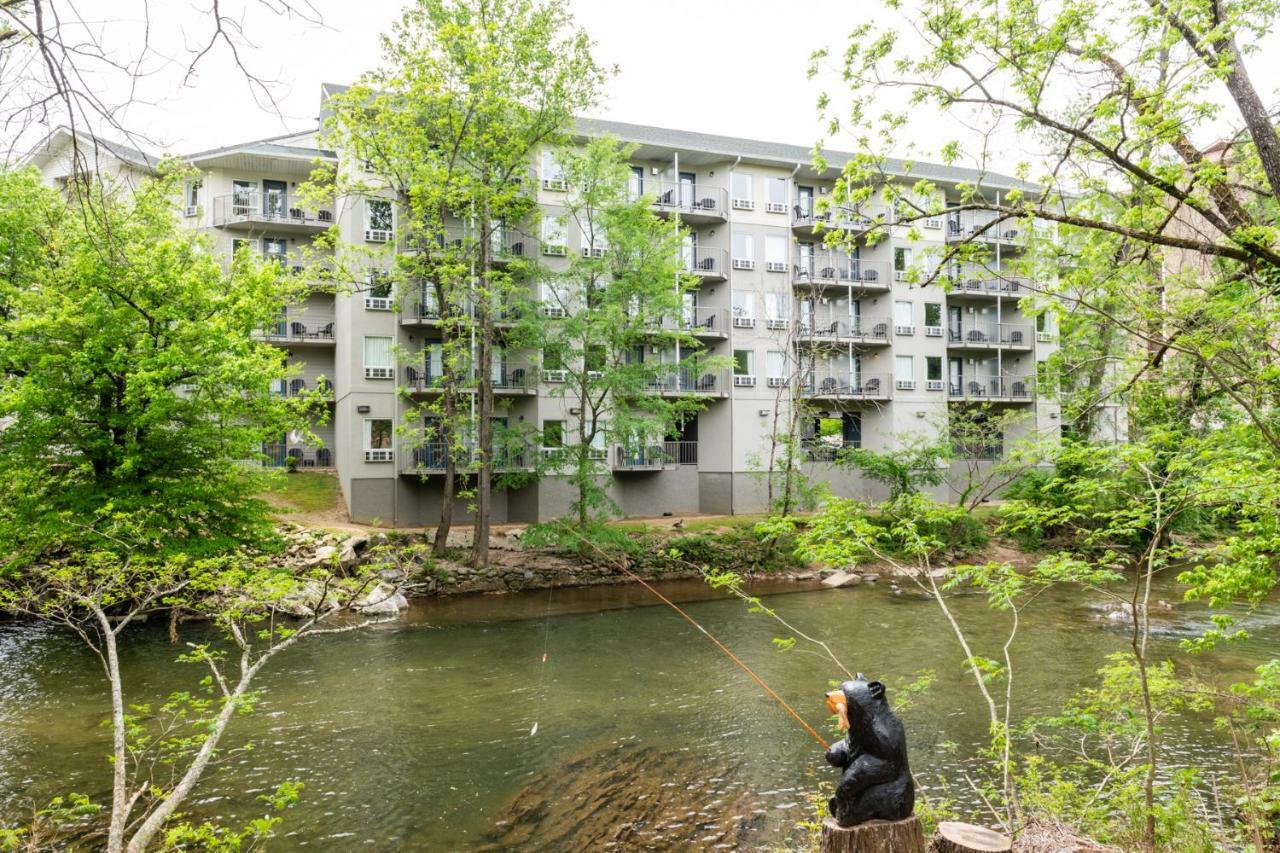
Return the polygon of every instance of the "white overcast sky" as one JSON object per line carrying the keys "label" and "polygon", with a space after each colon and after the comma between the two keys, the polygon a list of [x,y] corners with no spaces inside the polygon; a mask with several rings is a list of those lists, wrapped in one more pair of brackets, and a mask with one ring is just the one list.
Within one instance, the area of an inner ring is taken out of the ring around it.
{"label": "white overcast sky", "polygon": [[[869,17],[884,19],[891,15],[875,0],[569,0],[577,21],[595,39],[597,61],[620,68],[594,115],[615,120],[807,145],[824,136],[815,105],[820,85],[805,78],[810,51],[822,46],[841,52],[854,25]],[[79,0],[77,7],[87,20],[99,20],[102,40],[122,57],[137,52],[145,7],[149,9],[152,49],[175,58],[168,66],[157,56],[142,89],[142,101],[125,114],[124,123],[154,142],[153,149],[183,153],[314,127],[321,82],[348,83],[379,61],[378,37],[398,15],[405,0],[311,0],[324,25],[272,16],[251,4],[244,25],[256,45],[242,56],[255,71],[274,80],[279,114],[258,104],[222,46],[202,62],[197,78],[182,87],[181,58],[208,36],[207,0]],[[925,111],[902,134],[896,154],[927,158],[941,143],[964,134],[953,122],[943,126],[933,111]],[[1280,48],[1251,59],[1254,80],[1270,103],[1280,82]],[[993,165],[1007,169],[1020,159],[1034,159],[1025,140],[1009,140],[1008,150],[992,154]],[[850,147],[853,137],[827,139],[828,148]],[[245,0],[223,0],[223,7],[245,8]]]}

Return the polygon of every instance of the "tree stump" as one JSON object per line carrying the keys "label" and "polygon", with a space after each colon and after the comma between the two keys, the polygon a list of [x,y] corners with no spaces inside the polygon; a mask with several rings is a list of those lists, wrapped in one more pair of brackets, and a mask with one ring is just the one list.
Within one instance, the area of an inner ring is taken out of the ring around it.
{"label": "tree stump", "polygon": [[925,842],[920,822],[914,815],[904,820],[894,821],[875,820],[847,828],[841,827],[833,817],[827,817],[822,824],[820,853],[925,853]]}
{"label": "tree stump", "polygon": [[1005,853],[1012,850],[1012,842],[1010,838],[987,828],[971,824],[956,822],[940,822],[931,848],[934,853]]}

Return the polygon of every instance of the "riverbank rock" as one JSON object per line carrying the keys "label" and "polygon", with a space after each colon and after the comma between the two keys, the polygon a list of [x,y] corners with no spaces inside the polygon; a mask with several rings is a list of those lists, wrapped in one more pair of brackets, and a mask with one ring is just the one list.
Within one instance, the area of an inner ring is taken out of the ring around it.
{"label": "riverbank rock", "polygon": [[320,612],[327,612],[338,608],[339,604],[332,592],[325,592],[325,586],[320,580],[307,580],[288,595],[284,596],[279,603],[279,609],[292,616],[306,618],[313,616]]}
{"label": "riverbank rock", "polygon": [[396,615],[409,607],[407,599],[396,586],[384,582],[376,585],[358,599],[352,603],[352,608],[366,616]]}
{"label": "riverbank rock", "polygon": [[821,584],[825,587],[832,588],[836,588],[861,584],[863,579],[860,575],[846,571],[839,571],[822,579]]}

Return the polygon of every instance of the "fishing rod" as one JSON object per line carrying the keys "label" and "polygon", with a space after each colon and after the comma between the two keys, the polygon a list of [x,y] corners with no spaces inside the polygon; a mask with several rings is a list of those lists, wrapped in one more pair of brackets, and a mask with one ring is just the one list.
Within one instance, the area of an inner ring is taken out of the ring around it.
{"label": "fishing rod", "polygon": [[576,530],[568,528],[573,534],[629,577],[638,583],[671,608],[701,633],[751,678],[772,698],[783,708],[825,749],[829,748],[828,742],[812,727],[773,689],[729,648],[685,611],[665,596],[645,580],[627,567],[626,563],[608,554]]}

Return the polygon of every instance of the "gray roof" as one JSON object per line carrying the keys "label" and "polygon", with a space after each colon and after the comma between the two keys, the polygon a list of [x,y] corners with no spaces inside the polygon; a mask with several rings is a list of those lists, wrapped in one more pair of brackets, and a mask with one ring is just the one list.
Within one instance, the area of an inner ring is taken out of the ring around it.
{"label": "gray roof", "polygon": [[[741,157],[746,160],[776,163],[782,165],[810,167],[813,159],[812,149],[801,146],[590,118],[582,118],[577,121],[578,132],[585,137],[614,136],[623,141],[664,148],[701,152],[731,158]],[[889,174],[902,175],[945,183],[978,182],[994,189],[1038,189],[1036,185],[1007,175],[920,161],[910,161],[887,157],[882,166]],[[839,168],[855,156],[852,152],[825,150],[820,151],[830,167]]]}
{"label": "gray roof", "polygon": [[159,157],[132,146],[82,131],[73,131],[69,126],[61,125],[51,130],[40,142],[35,145],[24,159],[29,162],[39,155],[42,149],[47,151],[49,147],[60,135],[73,139],[78,136],[91,141],[96,148],[108,153],[122,161],[149,170],[154,170],[160,161]]}
{"label": "gray roof", "polygon": [[280,156],[313,158],[317,156],[333,159],[337,156],[334,151],[306,146],[282,145],[274,140],[293,138],[303,133],[314,132],[314,128],[211,149],[186,155],[184,159],[191,160],[205,159],[230,153],[247,153],[268,156]]}

